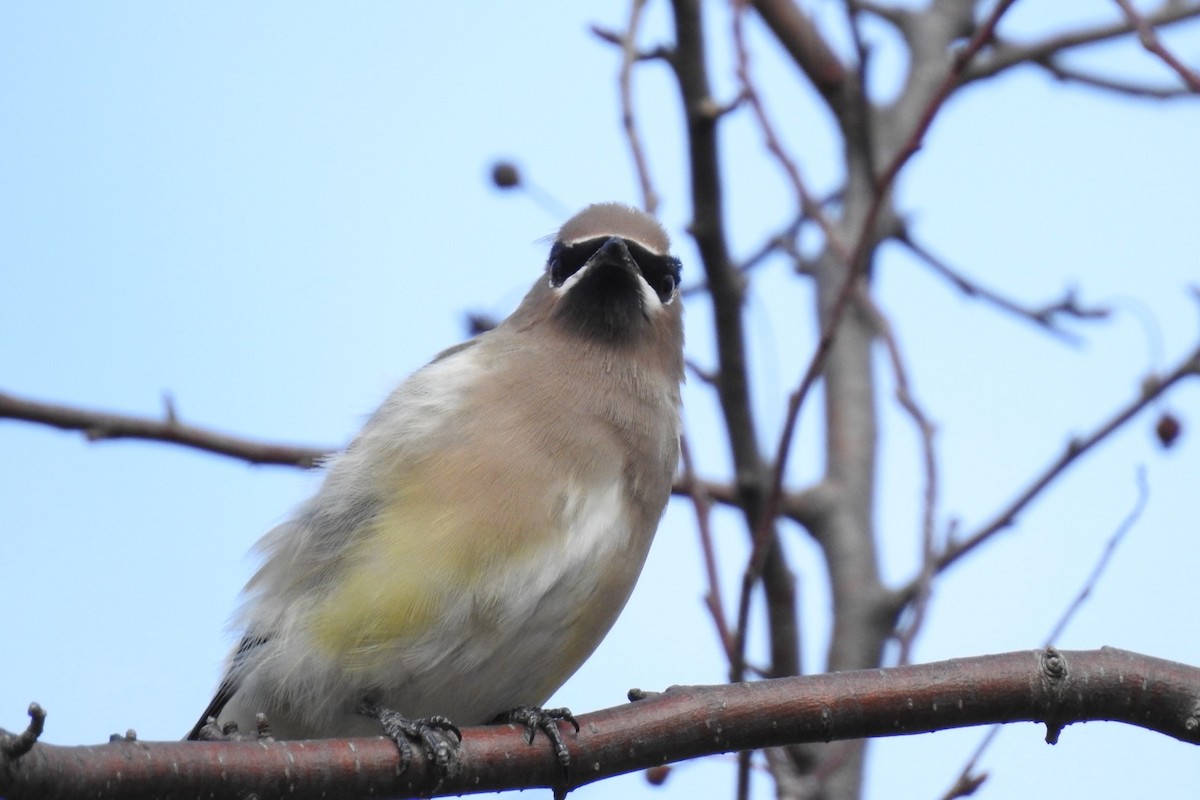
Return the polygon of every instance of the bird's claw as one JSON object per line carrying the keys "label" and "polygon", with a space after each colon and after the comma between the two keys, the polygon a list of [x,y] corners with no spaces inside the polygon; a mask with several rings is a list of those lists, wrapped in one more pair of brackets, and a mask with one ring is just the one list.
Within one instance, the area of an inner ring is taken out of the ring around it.
{"label": "bird's claw", "polygon": [[570,710],[566,708],[545,709],[534,706],[520,706],[501,715],[496,721],[522,725],[526,728],[527,740],[532,745],[537,731],[542,731],[550,741],[560,764],[565,771],[569,766],[570,755],[557,723],[563,721],[570,723],[577,734],[581,728]]}
{"label": "bird's claw", "polygon": [[381,725],[385,733],[396,745],[400,752],[401,761],[400,772],[406,771],[412,759],[412,750],[410,742],[419,742],[425,750],[426,758],[434,764],[441,778],[448,777],[457,765],[457,750],[462,738],[460,730],[447,718],[442,716],[432,716],[420,719],[410,719],[373,701],[364,701],[359,707],[359,713],[377,720]]}

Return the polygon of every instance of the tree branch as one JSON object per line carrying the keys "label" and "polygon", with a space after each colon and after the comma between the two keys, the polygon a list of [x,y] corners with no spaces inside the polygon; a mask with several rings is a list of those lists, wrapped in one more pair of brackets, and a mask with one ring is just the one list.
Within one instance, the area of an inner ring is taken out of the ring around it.
{"label": "tree branch", "polygon": [[656,215],[659,198],[654,186],[640,135],[638,131],[633,104],[632,81],[633,65],[641,60],[637,45],[637,37],[646,0],[631,0],[626,30],[620,37],[622,59],[618,80],[622,124],[642,193],[642,207],[649,214]]}
{"label": "tree branch", "polygon": [[[1107,24],[1073,30],[1035,42],[1020,44],[996,41],[988,56],[976,60],[962,77],[964,83],[994,76],[1011,67],[1026,63],[1043,63],[1049,58],[1070,49],[1106,41],[1126,35],[1133,31],[1133,24],[1126,19]],[[1200,16],[1200,3],[1190,3],[1167,0],[1155,11],[1142,16],[1146,24],[1157,27],[1173,24]]]}
{"label": "tree branch", "polygon": [[990,521],[965,539],[950,543],[937,560],[937,571],[943,571],[996,534],[1012,525],[1021,511],[1067,469],[1073,462],[1109,437],[1178,382],[1190,376],[1200,376],[1200,346],[1165,377],[1152,377],[1143,382],[1140,394],[1087,436],[1071,440],[1062,454],[1040,474],[1007,506]]}
{"label": "tree branch", "polygon": [[988,303],[1006,312],[1039,326],[1045,331],[1074,345],[1079,342],[1078,337],[1058,325],[1058,318],[1065,317],[1087,320],[1103,319],[1109,316],[1109,308],[1086,308],[1079,305],[1073,292],[1069,291],[1059,300],[1040,307],[1028,307],[1011,300],[969,278],[911,238],[907,231],[902,231],[896,238],[924,263],[947,280],[965,295]]}
{"label": "tree branch", "polygon": [[[793,674],[799,671],[799,646],[793,579],[778,541],[774,517],[765,513],[767,479],[750,402],[750,390],[743,317],[745,291],[744,276],[736,270],[730,257],[724,222],[722,181],[719,167],[716,106],[710,94],[701,8],[698,0],[673,0],[676,47],[673,63],[687,122],[693,213],[691,229],[703,262],[713,307],[719,366],[715,381],[734,464],[737,499],[753,538],[763,528],[772,545],[766,549],[762,572],[771,635],[772,675]],[[740,658],[730,665],[731,680],[741,680],[745,667]],[[739,641],[744,640],[745,628],[733,631]],[[735,651],[744,657],[744,647],[738,646]]]}
{"label": "tree branch", "polygon": [[1066,82],[1075,82],[1093,88],[1137,98],[1170,99],[1185,96],[1193,96],[1193,92],[1184,87],[1153,86],[1089,73],[1063,65],[1060,59],[1051,57],[1033,62],[1048,72],[1056,79]]}
{"label": "tree branch", "polygon": [[[88,441],[127,439],[154,441],[190,448],[258,465],[276,465],[312,469],[337,451],[333,448],[325,449],[261,441],[227,434],[208,428],[180,422],[169,402],[163,418],[159,419],[102,411],[34,400],[0,392],[0,419],[11,419],[83,433]],[[693,485],[680,478],[672,488],[673,496],[691,497],[694,489],[710,500],[724,505],[739,506],[736,488],[727,483],[704,480],[696,477]],[[811,499],[802,493],[787,495],[783,501],[783,514],[804,526],[814,513]]]}
{"label": "tree branch", "polygon": [[[1148,502],[1149,492],[1144,469],[1139,467],[1137,475],[1138,496],[1133,508],[1110,537],[1100,557],[1075,598],[1059,618],[1047,639],[1047,647],[1060,638],[1073,618],[1099,581],[1118,545],[1140,517]],[[943,800],[949,800],[970,795],[987,779],[987,773],[976,773],[976,767],[984,754],[995,740],[1000,730],[1001,725],[994,725],[982,739],[948,790],[943,796]]]}
{"label": "tree branch", "polygon": [[0,419],[14,419],[46,425],[65,430],[81,431],[90,442],[120,439],[151,440],[180,445],[257,464],[283,465],[308,469],[316,466],[333,450],[257,441],[183,423],[179,420],[169,399],[161,420],[73,407],[20,398],[6,393],[0,393]]}
{"label": "tree branch", "polygon": [[792,0],[754,0],[753,5],[758,13],[800,69],[821,95],[828,100],[839,93],[848,77],[847,69],[812,21]]}
{"label": "tree branch", "polygon": [[899,645],[899,664],[909,663],[916,636],[924,622],[934,575],[936,509],[939,490],[939,471],[934,441],[937,428],[916,400],[911,389],[904,360],[890,322],[866,292],[862,292],[859,300],[871,315],[874,326],[883,342],[892,367],[896,399],[911,419],[917,434],[920,447],[924,486],[921,519],[921,571],[912,605],[912,615],[908,625],[897,629],[896,638]]}
{"label": "tree branch", "polygon": [[1140,15],[1129,0],[1115,0],[1129,23],[1136,31],[1140,42],[1147,51],[1156,56],[1180,77],[1193,93],[1200,93],[1200,76],[1185,65],[1161,43],[1153,25]]}
{"label": "tree branch", "polygon": [[522,730],[511,724],[465,729],[456,769],[441,781],[429,761],[418,757],[398,776],[398,749],[386,738],[289,742],[144,742],[121,740],[98,746],[66,747],[38,744],[22,756],[0,756],[0,794],[10,800],[87,797],[103,800],[173,797],[242,798],[246,796],[304,798],[379,796],[453,795],[550,786],[558,793],[612,776],[698,756],[800,743],[912,734],[983,724],[1029,721],[1047,724],[1047,742],[1055,743],[1066,724],[1107,719],[1147,728],[1187,743],[1200,744],[1200,668],[1110,648],[1090,651],[1059,651],[1049,648],[915,665],[717,686],[672,687],[661,694],[632,694],[646,699],[580,717],[581,733],[564,735],[573,768],[565,777],[552,749],[540,739],[529,745]]}

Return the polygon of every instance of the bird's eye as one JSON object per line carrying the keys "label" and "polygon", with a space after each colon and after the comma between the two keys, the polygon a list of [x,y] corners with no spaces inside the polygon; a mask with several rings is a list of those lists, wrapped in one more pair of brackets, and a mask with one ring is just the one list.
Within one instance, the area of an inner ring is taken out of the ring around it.
{"label": "bird's eye", "polygon": [[681,267],[679,260],[670,256],[657,254],[636,244],[630,244],[630,250],[644,278],[664,305],[672,301],[679,282]]}
{"label": "bird's eye", "polygon": [[669,274],[665,274],[656,282],[655,289],[661,302],[665,304],[671,301],[676,285],[675,278]]}

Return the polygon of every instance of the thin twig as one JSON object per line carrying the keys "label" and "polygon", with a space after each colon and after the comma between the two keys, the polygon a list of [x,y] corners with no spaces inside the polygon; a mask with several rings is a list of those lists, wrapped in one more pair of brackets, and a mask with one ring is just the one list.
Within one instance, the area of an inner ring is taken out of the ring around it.
{"label": "thin twig", "polygon": [[1121,9],[1129,23],[1133,26],[1144,49],[1156,56],[1179,76],[1193,93],[1200,93],[1200,76],[1184,64],[1161,43],[1154,26],[1138,13],[1129,0],[1114,0]]}
{"label": "thin twig", "polygon": [[1149,500],[1149,488],[1144,467],[1139,466],[1136,476],[1138,495],[1133,507],[1108,540],[1100,556],[1072,602],[1064,611],[1045,641],[1045,646],[1050,646],[1060,639],[1068,626],[1089,597],[1092,591],[1098,584],[1117,548],[1142,515]]}
{"label": "thin twig", "polygon": [[[267,442],[229,435],[212,429],[181,423],[169,404],[161,420],[32,400],[0,392],[0,419],[11,419],[72,431],[82,432],[89,441],[125,439],[161,442],[224,456],[251,464],[290,466],[306,469],[315,468],[336,451],[332,448],[323,449]],[[710,501],[737,507],[739,503],[735,487],[727,483],[697,479],[694,488]],[[812,515],[813,498],[807,494],[788,496],[784,507],[786,516],[801,524]],[[680,480],[672,488],[672,495],[690,497],[693,489]]]}
{"label": "thin twig", "polygon": [[623,127],[641,189],[644,210],[651,215],[656,214],[659,198],[654,186],[638,129],[633,105],[632,76],[633,67],[638,60],[637,37],[646,0],[631,0],[627,25],[622,38],[622,60],[618,82]]}
{"label": "thin twig", "polygon": [[[797,389],[791,394],[773,465],[773,476],[764,519],[773,519],[777,513],[784,493],[784,477],[800,409],[808,393],[820,374],[832,345],[833,339],[866,268],[866,259],[872,240],[871,234],[888,191],[902,167],[917,150],[934,117],[958,83],[967,64],[991,37],[998,22],[1015,0],[1001,0],[970,41],[957,56],[938,89],[934,94],[906,143],[877,182],[872,202],[853,252],[846,262],[848,271],[809,365]],[[766,556],[766,535],[757,535],[751,563],[761,562]]]}
{"label": "thin twig", "polygon": [[1169,374],[1161,378],[1155,377],[1143,382],[1138,396],[1123,407],[1091,433],[1084,437],[1071,440],[1062,454],[1044,470],[1010,503],[991,520],[965,539],[950,543],[936,561],[938,572],[943,571],[995,535],[1013,524],[1020,513],[1076,460],[1107,439],[1176,384],[1187,377],[1200,376],[1200,346],[1191,353]]}
{"label": "thin twig", "polygon": [[[1138,467],[1136,480],[1138,495],[1133,507],[1108,540],[1099,558],[1072,603],[1066,608],[1048,636],[1045,646],[1049,647],[1061,637],[1098,582],[1120,543],[1140,518],[1148,502],[1149,490],[1144,467]],[[952,785],[943,796],[943,800],[951,800],[971,794],[987,778],[987,773],[973,774],[980,760],[999,734],[1003,726],[994,724],[982,739],[962,769]]]}
{"label": "thin twig", "polygon": [[334,450],[256,441],[181,422],[169,401],[162,419],[154,419],[74,407],[20,398],[6,393],[0,393],[0,418],[21,420],[84,433],[88,441],[123,439],[151,440],[180,445],[256,464],[272,464],[310,469],[317,465]]}
{"label": "thin twig", "polygon": [[818,224],[834,252],[844,259],[849,255],[845,244],[841,242],[832,223],[825,214],[822,204],[808,188],[795,161],[786,151],[776,132],[750,74],[750,53],[745,41],[744,20],[751,0],[735,0],[732,21],[732,34],[735,47],[736,59],[735,73],[739,83],[741,99],[750,107],[759,128],[766,150],[776,161],[785,175],[798,202],[800,218],[812,219]]}
{"label": "thin twig", "polygon": [[912,394],[905,364],[889,320],[864,291],[858,300],[871,314],[874,327],[885,345],[893,371],[897,401],[911,418],[919,438],[924,482],[921,522],[921,573],[917,580],[916,591],[911,606],[912,614],[905,629],[895,634],[900,647],[899,664],[910,663],[912,645],[924,621],[934,575],[936,510],[939,486],[939,473],[934,442],[936,428]]}
{"label": "thin twig", "polygon": [[1185,87],[1152,86],[1089,73],[1063,65],[1058,58],[1049,57],[1031,62],[1044,69],[1057,79],[1066,82],[1073,82],[1096,89],[1137,98],[1170,99],[1193,96],[1193,92]]}
{"label": "thin twig", "polygon": [[705,603],[713,619],[720,642],[729,660],[733,659],[733,639],[724,610],[715,546],[711,529],[711,515],[712,501],[705,491],[704,486],[697,478],[686,435],[680,440],[681,462],[683,474],[681,483],[691,500],[695,514],[708,586]]}
{"label": "thin twig", "polygon": [[821,33],[808,15],[792,0],[753,0],[755,9],[814,87],[829,102],[838,96],[846,80],[850,78],[849,70],[840,60],[834,49]]}
{"label": "thin twig", "polygon": [[1025,306],[1009,299],[969,278],[913,239],[907,231],[902,231],[897,237],[897,241],[905,246],[924,263],[949,281],[960,291],[967,296],[984,301],[1002,310],[1038,326],[1047,332],[1071,344],[1077,344],[1081,341],[1078,336],[1058,326],[1057,321],[1060,316],[1086,320],[1105,319],[1110,315],[1110,310],[1102,307],[1090,308],[1081,307],[1072,292],[1068,292],[1062,299],[1038,308]]}
{"label": "thin twig", "polygon": [[[1064,51],[1121,37],[1130,33],[1133,28],[1128,20],[1124,20],[1071,31],[1034,42],[1021,44],[999,41],[995,43],[987,57],[977,60],[963,76],[964,83],[991,77],[1011,67],[1026,63],[1039,63]],[[1200,4],[1166,0],[1157,10],[1142,17],[1148,25],[1159,27],[1176,23],[1200,16]]]}
{"label": "thin twig", "polygon": [[874,229],[886,197],[900,171],[920,148],[934,119],[951,94],[963,81],[966,70],[974,58],[991,39],[1000,20],[1016,0],[1000,0],[990,14],[977,29],[971,39],[955,56],[949,69],[930,99],[909,136],[882,174],[877,178],[871,205],[867,213],[851,258],[847,263],[854,269],[862,261],[873,243]]}
{"label": "thin twig", "polygon": [[[768,236],[763,243],[748,256],[735,266],[737,272],[746,275],[766,262],[769,257],[778,252],[788,255],[797,266],[801,258],[796,242],[804,223],[810,219],[802,210],[796,217],[778,231]],[[685,297],[703,293],[709,291],[706,281],[682,287],[679,292]]]}

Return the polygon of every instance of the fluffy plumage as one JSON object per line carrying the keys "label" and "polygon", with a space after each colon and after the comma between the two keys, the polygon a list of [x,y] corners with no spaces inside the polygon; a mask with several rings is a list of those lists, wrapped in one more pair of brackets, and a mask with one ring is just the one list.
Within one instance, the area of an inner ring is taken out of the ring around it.
{"label": "fluffy plumage", "polygon": [[631,592],[669,495],[678,452],[682,333],[677,261],[669,256],[667,236],[655,220],[623,205],[591,206],[567,222],[556,237],[546,269],[515,312],[493,330],[444,352],[396,388],[345,451],[331,461],[319,492],[260,542],[265,563],[248,585],[238,622],[244,633],[221,686],[190,738],[210,715],[252,731],[255,713],[265,711],[279,739],[379,734],[378,723],[355,712],[366,696],[411,718],[438,714],[462,724],[484,723],[518,705],[540,705],[579,667],[606,634]]}

